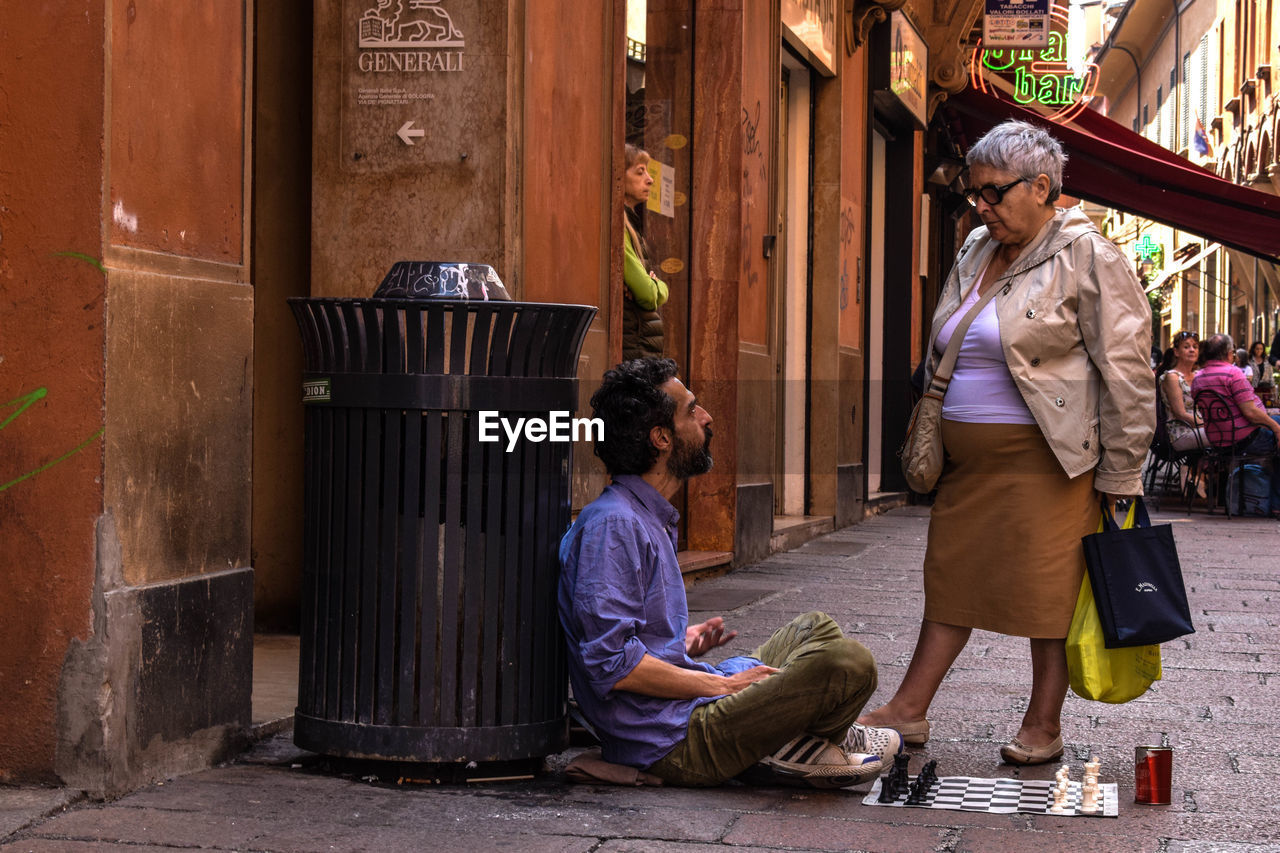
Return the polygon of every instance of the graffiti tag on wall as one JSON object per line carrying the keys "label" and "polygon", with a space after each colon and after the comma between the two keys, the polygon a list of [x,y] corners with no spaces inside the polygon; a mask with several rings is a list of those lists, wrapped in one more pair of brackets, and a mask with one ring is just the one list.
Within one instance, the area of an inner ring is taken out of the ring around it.
{"label": "graffiti tag on wall", "polygon": [[[86,448],[103,435],[105,428],[101,428],[75,447],[60,456],[6,482],[0,482],[0,493],[16,485],[50,469]],[[15,411],[0,422],[0,431],[5,429],[35,403],[47,396],[48,392],[46,388],[42,387],[0,405],[0,413],[16,407]],[[5,477],[4,473],[0,471],[0,478]]]}
{"label": "graffiti tag on wall", "polygon": [[758,99],[754,107],[754,116],[745,106],[742,110],[741,126],[743,137],[743,186],[742,190],[744,211],[743,220],[743,235],[745,279],[748,290],[754,289],[760,282],[761,274],[753,248],[755,244],[752,212],[755,206],[756,189],[767,187],[768,175],[764,151],[758,138],[762,104]]}
{"label": "graffiti tag on wall", "polygon": [[[853,207],[845,204],[840,211],[839,232],[839,239],[841,246],[840,301],[840,308],[843,312],[849,306],[850,288],[849,263],[851,258],[855,253],[853,239],[855,235],[856,227]],[[853,295],[855,304],[861,302],[861,278],[860,265],[861,261],[859,257],[859,272],[854,283],[854,290]]]}

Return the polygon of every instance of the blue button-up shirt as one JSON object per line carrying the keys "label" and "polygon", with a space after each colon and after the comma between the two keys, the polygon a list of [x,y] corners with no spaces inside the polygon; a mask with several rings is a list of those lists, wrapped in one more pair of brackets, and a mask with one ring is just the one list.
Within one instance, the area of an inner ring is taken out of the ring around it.
{"label": "blue button-up shirt", "polygon": [[562,540],[559,551],[562,570],[558,593],[559,614],[566,634],[570,679],[575,697],[583,713],[601,736],[603,757],[608,761],[647,769],[685,738],[692,709],[717,697],[669,700],[612,688],[635,668],[645,653],[678,667],[727,674],[759,664],[751,658],[732,658],[715,667],[692,660],[685,652],[685,634],[688,624],[687,600],[676,554],[678,511],[657,491],[639,476],[621,475],[582,511]]}

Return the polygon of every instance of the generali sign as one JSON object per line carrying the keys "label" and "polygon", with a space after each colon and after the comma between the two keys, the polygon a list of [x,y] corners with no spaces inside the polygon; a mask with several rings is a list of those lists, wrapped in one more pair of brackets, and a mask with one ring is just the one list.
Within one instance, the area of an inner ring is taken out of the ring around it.
{"label": "generali sign", "polygon": [[461,71],[465,38],[440,0],[377,0],[374,6],[368,7],[358,21],[359,70],[367,73],[394,72],[409,73]]}

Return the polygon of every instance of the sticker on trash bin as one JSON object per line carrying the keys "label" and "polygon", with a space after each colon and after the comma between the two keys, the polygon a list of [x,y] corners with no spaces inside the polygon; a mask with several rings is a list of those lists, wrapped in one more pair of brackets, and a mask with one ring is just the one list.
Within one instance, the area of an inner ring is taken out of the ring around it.
{"label": "sticker on trash bin", "polygon": [[327,402],[331,400],[331,380],[327,378],[318,380],[308,381],[303,383],[303,403],[318,402]]}

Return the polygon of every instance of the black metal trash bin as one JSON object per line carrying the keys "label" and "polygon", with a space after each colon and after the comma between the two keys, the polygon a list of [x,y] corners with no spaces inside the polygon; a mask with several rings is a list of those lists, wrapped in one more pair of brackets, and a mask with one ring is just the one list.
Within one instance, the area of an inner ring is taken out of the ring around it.
{"label": "black metal trash bin", "polygon": [[494,443],[479,441],[478,412],[496,411],[509,418],[576,410],[577,358],[595,307],[491,301],[298,298],[290,300],[304,342],[305,460],[306,469],[300,679],[294,738],[299,747],[330,755],[425,762],[506,761],[549,755],[567,746],[567,673],[556,607],[557,545],[570,520],[571,443],[519,439],[509,453],[507,436]]}

